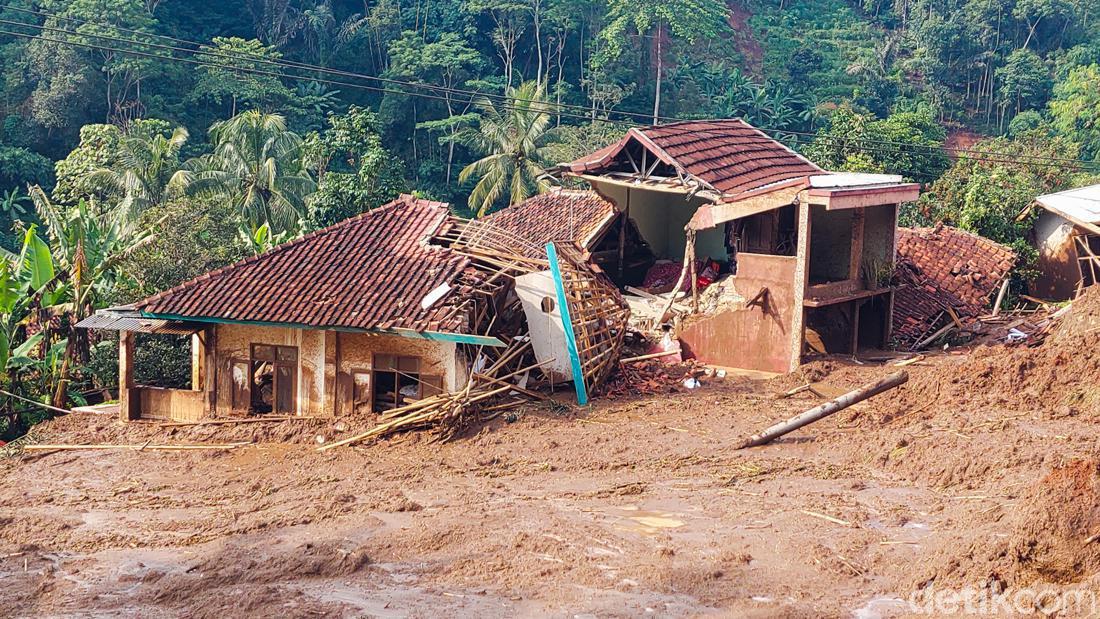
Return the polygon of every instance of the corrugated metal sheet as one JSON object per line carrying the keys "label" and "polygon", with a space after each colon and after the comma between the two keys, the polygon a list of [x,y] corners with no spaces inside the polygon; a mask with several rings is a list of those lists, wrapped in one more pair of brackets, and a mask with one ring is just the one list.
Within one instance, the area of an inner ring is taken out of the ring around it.
{"label": "corrugated metal sheet", "polygon": [[1036,202],[1048,209],[1072,221],[1095,225],[1100,224],[1100,184],[1099,184],[1036,197]]}
{"label": "corrugated metal sheet", "polygon": [[234,321],[290,324],[321,328],[386,329],[393,328],[460,333],[470,331],[465,298],[456,290],[426,309],[420,306],[423,297],[444,283],[452,284],[469,263],[467,258],[445,248],[427,244],[446,218],[448,205],[404,195],[389,204],[275,248],[261,255],[228,266],[136,303],[135,308],[149,314]]}
{"label": "corrugated metal sheet", "polygon": [[633,140],[637,140],[674,167],[707,183],[728,198],[776,183],[826,173],[823,169],[747,123],[738,119],[688,121],[656,126],[643,129],[632,128],[621,141],[574,162],[569,167],[575,173],[600,172]]}
{"label": "corrugated metal sheet", "polygon": [[198,323],[147,318],[134,311],[108,309],[99,311],[77,323],[78,328],[180,335],[187,335],[202,329],[204,325]]}
{"label": "corrugated metal sheet", "polygon": [[554,190],[530,198],[523,202],[495,213],[486,219],[498,228],[523,237],[541,246],[549,242],[570,242],[581,248],[593,235],[613,222],[616,214],[614,205],[593,191],[565,190]]}

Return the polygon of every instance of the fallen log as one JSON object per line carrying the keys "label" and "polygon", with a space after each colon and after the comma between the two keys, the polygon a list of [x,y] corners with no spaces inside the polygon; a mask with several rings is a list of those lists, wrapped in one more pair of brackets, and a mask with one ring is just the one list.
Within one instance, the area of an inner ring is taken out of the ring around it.
{"label": "fallen log", "polygon": [[34,444],[24,445],[20,448],[26,451],[90,450],[128,449],[137,451],[156,450],[190,450],[213,449],[234,449],[248,445],[247,442],[224,444],[191,444],[161,445],[139,444]]}
{"label": "fallen log", "polygon": [[815,407],[785,421],[778,423],[751,437],[739,445],[735,449],[742,449],[762,445],[788,433],[836,413],[857,403],[905,383],[908,379],[908,373],[904,371],[899,371],[889,375],[878,381],[845,394],[831,401]]}

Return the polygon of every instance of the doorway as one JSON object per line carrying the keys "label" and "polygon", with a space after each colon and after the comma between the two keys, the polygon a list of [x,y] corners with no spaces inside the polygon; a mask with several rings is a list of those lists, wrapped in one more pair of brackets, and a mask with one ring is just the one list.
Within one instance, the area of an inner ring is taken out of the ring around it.
{"label": "doorway", "polygon": [[256,344],[251,347],[250,373],[251,379],[250,393],[250,409],[255,414],[274,413],[284,415],[292,415],[296,413],[298,347]]}

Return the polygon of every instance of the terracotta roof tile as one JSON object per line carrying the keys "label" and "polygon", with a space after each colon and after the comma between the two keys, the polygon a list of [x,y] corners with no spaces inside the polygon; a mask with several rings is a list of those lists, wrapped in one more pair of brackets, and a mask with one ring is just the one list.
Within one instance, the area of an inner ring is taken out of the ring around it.
{"label": "terracotta roof tile", "polygon": [[821,168],[754,127],[738,119],[687,121],[638,129],[631,129],[621,141],[576,161],[568,165],[574,173],[600,172],[633,140],[637,140],[680,171],[700,179],[724,195],[730,197],[776,183],[826,173]]}
{"label": "terracotta roof tile", "polygon": [[591,249],[582,245],[594,240],[593,235],[608,226],[613,220],[616,213],[614,205],[593,191],[568,190],[558,189],[532,197],[521,203],[504,209],[489,216],[487,220],[499,228],[523,237],[541,245],[551,241],[575,243],[580,249]]}
{"label": "terracotta roof tile", "polygon": [[897,273],[898,285],[894,299],[894,337],[902,345],[912,345],[946,321],[941,315],[949,307],[962,319],[973,319],[985,312],[989,305],[990,297],[1015,265],[1017,256],[1010,248],[980,236],[948,226],[938,226],[934,228],[898,228],[897,233],[898,266]]}
{"label": "terracotta roof tile", "polygon": [[279,246],[263,254],[235,263],[138,302],[135,307],[144,313],[151,314],[251,322],[296,324],[321,328],[399,328],[466,333],[469,329],[463,295],[455,290],[427,309],[420,307],[422,298],[443,283],[452,284],[469,263],[468,259],[445,248],[428,245],[428,239],[440,228],[448,212],[447,205],[403,195],[392,203]]}

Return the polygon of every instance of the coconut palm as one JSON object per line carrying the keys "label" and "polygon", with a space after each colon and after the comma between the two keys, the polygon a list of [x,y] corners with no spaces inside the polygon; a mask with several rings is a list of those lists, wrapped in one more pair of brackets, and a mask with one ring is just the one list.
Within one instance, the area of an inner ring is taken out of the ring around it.
{"label": "coconut palm", "polygon": [[461,183],[473,178],[479,179],[469,198],[469,207],[481,217],[508,192],[509,204],[515,204],[549,188],[550,182],[543,164],[543,139],[551,123],[545,92],[535,81],[528,81],[516,88],[507,88],[507,102],[500,110],[486,98],[479,98],[474,104],[480,114],[479,129],[470,128],[457,134],[457,139],[485,156],[465,167],[458,176]]}
{"label": "coconut palm", "polygon": [[138,132],[127,136],[120,141],[119,163],[109,168],[101,168],[91,173],[87,178],[89,186],[101,191],[103,195],[120,196],[116,209],[125,221],[135,221],[142,212],[153,206],[160,205],[169,197],[180,190],[183,178],[180,170],[179,153],[190,136],[185,128],[177,127],[170,134]]}
{"label": "coconut palm", "polygon": [[303,164],[301,137],[287,129],[285,117],[250,109],[228,120],[216,123],[209,129],[213,152],[185,163],[181,183],[189,194],[217,196],[229,200],[239,209],[253,232],[268,221],[276,231],[296,229],[305,210],[306,199],[315,189],[315,183]]}

